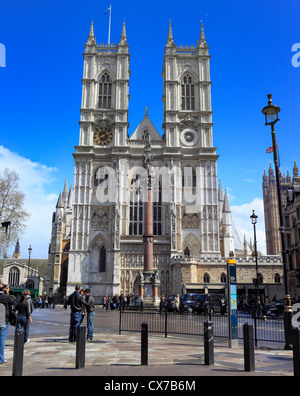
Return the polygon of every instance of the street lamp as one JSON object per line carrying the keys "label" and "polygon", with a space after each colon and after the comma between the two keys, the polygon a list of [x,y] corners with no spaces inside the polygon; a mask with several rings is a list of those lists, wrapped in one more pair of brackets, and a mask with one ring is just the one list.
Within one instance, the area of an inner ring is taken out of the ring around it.
{"label": "street lamp", "polygon": [[259,301],[260,298],[259,293],[259,279],[258,266],[257,247],[256,228],[257,221],[258,217],[255,213],[254,209],[253,212],[251,216],[249,217],[251,218],[254,229],[254,249],[256,265],[256,281],[255,279],[257,297],[255,317],[254,316],[255,324],[255,344],[256,348],[258,346],[257,333],[257,321]]}
{"label": "street lamp", "polygon": [[28,249],[29,256],[28,265],[28,273],[27,286],[28,286],[27,288],[29,289],[29,277],[30,261],[32,249],[31,244]]}
{"label": "street lamp", "polygon": [[9,235],[8,230],[11,225],[11,222],[9,221],[4,221],[6,222],[1,222],[1,227],[5,229],[6,239],[9,239]]}
{"label": "street lamp", "polygon": [[272,98],[272,94],[268,94],[268,105],[263,108],[262,112],[265,116],[265,125],[271,125],[271,130],[273,149],[274,163],[275,167],[276,179],[277,192],[279,215],[280,225],[280,229],[282,252],[282,258],[284,277],[284,284],[286,299],[286,305],[284,314],[285,326],[285,339],[286,343],[285,347],[286,351],[291,349],[292,327],[292,315],[291,298],[289,293],[287,265],[285,243],[284,226],[283,221],[282,204],[280,182],[279,167],[278,162],[276,140],[275,130],[274,126],[279,120],[278,115],[280,111],[279,107],[273,104]]}

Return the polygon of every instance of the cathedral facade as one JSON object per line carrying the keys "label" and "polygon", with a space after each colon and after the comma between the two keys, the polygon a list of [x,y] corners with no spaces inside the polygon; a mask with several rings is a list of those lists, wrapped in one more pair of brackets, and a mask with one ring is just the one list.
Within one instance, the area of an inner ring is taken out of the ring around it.
{"label": "cathedral facade", "polygon": [[[218,288],[224,291],[226,282],[226,258],[234,249],[234,239],[232,229],[231,212],[226,191],[224,193],[218,180],[217,167],[218,154],[213,142],[213,132],[209,51],[202,24],[200,36],[195,46],[179,46],[175,44],[170,23],[163,61],[163,103],[164,115],[162,131],[158,131],[150,120],[147,108],[134,132],[130,134],[128,121],[129,95],[130,59],[129,47],[124,22],[119,44],[97,45],[93,23],[85,46],[79,143],[74,154],[75,163],[71,223],[64,236],[64,245],[68,244],[68,261],[66,293],[71,294],[76,283],[91,288],[94,296],[138,293],[138,273],[143,269],[144,253],[143,240],[144,226],[143,222],[146,178],[143,160],[146,137],[150,140],[153,162],[153,201],[154,269],[158,271],[160,282],[159,294],[180,293],[193,290],[206,291],[212,277]],[[56,251],[50,243],[49,254],[49,270],[52,274],[56,256],[58,271],[54,277],[57,281],[61,276],[58,269],[64,250]],[[56,211],[53,224],[54,230],[52,240],[56,241],[57,215]],[[275,264],[275,271],[280,273],[280,263]],[[62,211],[68,213],[68,203]]]}

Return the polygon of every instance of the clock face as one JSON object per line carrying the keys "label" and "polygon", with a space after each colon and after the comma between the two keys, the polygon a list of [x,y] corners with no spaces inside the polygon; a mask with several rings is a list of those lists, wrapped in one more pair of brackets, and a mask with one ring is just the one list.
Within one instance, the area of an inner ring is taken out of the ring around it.
{"label": "clock face", "polygon": [[191,146],[195,145],[198,141],[198,133],[192,129],[186,129],[182,131],[180,135],[180,138],[182,142],[185,146]]}
{"label": "clock face", "polygon": [[113,136],[112,132],[110,129],[103,127],[97,127],[95,128],[94,137],[94,142],[98,145],[102,146],[106,146],[111,143]]}

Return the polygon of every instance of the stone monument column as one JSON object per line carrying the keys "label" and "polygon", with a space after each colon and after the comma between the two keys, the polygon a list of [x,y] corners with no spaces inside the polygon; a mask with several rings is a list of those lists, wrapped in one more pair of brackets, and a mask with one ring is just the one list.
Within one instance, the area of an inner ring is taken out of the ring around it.
{"label": "stone monument column", "polygon": [[151,152],[150,134],[146,130],[145,135],[146,143],[144,151],[143,165],[147,172],[147,188],[144,201],[144,232],[143,236],[144,252],[144,268],[140,276],[140,295],[143,299],[145,305],[159,305],[158,289],[160,282],[159,283],[158,271],[153,269],[153,216],[152,209],[153,205],[152,200],[152,182],[151,175],[153,163],[153,158]]}

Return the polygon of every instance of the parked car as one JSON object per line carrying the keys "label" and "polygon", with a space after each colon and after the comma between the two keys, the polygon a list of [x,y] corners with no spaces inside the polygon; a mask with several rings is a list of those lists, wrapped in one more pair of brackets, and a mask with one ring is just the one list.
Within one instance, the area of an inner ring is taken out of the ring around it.
{"label": "parked car", "polygon": [[225,314],[227,310],[227,302],[225,296],[221,294],[216,294],[211,293],[207,294],[199,295],[199,296],[192,306],[193,311],[197,312],[198,313],[211,313],[209,314],[218,313]]}
{"label": "parked car", "polygon": [[176,296],[176,294],[171,294],[173,295],[169,295],[165,304],[165,306],[168,311],[172,311],[173,309],[173,303],[174,299]]}
{"label": "parked car", "polygon": [[280,316],[284,314],[285,307],[286,305],[284,300],[280,301],[277,301],[274,306],[274,304],[273,304],[266,306],[267,316],[274,318],[278,318]]}
{"label": "parked car", "polygon": [[192,313],[193,311],[193,305],[197,299],[200,295],[196,293],[192,293],[188,294],[185,294],[181,296],[180,297],[180,311],[185,312]]}

